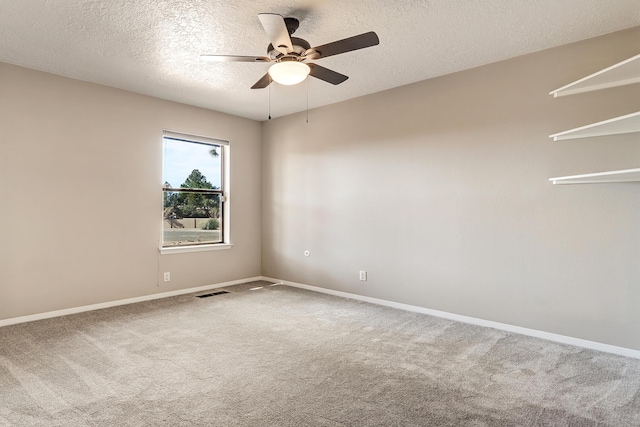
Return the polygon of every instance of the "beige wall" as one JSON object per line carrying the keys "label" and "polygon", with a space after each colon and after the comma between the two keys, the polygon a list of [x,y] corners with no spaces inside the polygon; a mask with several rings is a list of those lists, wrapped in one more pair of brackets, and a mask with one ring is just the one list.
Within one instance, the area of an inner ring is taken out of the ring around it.
{"label": "beige wall", "polygon": [[[640,350],[640,183],[558,186],[548,184],[549,177],[640,167],[640,142],[637,134],[552,143],[547,135],[640,110],[640,85],[554,99],[547,93],[580,77],[639,53],[640,28],[634,29],[398,88],[311,111],[308,125],[303,113],[273,120],[263,125],[263,274],[272,277]],[[368,270],[369,282],[358,281],[358,270]]]}
{"label": "beige wall", "polygon": [[[260,275],[261,207],[261,126],[258,122],[0,63],[0,235],[0,319],[56,310],[251,277]],[[229,140],[231,145],[231,233],[233,248],[229,250],[159,256],[158,249],[162,223],[161,137],[163,128]],[[171,271],[171,282],[157,286],[163,271]],[[129,218],[132,212],[148,220],[133,222],[121,218]],[[75,221],[64,221],[70,215]]]}

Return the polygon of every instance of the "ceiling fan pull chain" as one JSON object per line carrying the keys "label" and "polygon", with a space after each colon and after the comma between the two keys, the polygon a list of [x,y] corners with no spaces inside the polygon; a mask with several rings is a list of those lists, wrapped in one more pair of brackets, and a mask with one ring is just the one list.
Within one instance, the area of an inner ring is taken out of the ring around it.
{"label": "ceiling fan pull chain", "polygon": [[271,120],[271,85],[269,85],[268,90],[269,88],[268,105],[268,120]]}
{"label": "ceiling fan pull chain", "polygon": [[306,79],[306,98],[307,96],[306,103],[306,122],[308,125],[309,119],[309,79]]}

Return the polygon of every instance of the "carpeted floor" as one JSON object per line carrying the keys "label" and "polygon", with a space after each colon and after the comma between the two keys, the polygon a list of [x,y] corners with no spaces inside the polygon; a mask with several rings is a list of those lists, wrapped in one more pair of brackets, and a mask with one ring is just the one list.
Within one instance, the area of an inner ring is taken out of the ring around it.
{"label": "carpeted floor", "polygon": [[226,288],[229,293],[199,300],[193,294],[0,328],[0,426],[509,426],[640,426],[640,361],[433,317],[262,282],[255,282]]}

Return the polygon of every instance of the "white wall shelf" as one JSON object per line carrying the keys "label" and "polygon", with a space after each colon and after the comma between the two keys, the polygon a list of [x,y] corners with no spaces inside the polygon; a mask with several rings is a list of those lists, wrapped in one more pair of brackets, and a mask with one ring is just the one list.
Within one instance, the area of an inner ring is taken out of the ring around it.
{"label": "white wall shelf", "polygon": [[636,112],[630,114],[587,125],[573,129],[554,134],[549,136],[555,141],[567,140],[574,139],[601,136],[629,133],[640,132],[640,112]]}
{"label": "white wall shelf", "polygon": [[551,178],[548,180],[555,185],[562,184],[583,184],[606,183],[636,182],[640,182],[640,168],[633,169],[621,170],[570,176]]}
{"label": "white wall shelf", "polygon": [[569,95],[631,84],[640,83],[640,54],[618,63],[550,92],[550,94],[556,97]]}
{"label": "white wall shelf", "polygon": [[[555,97],[563,96],[615,87],[637,83],[640,83],[640,54],[632,57],[550,92]],[[555,141],[640,132],[640,111],[550,135],[551,138]],[[579,184],[633,182],[640,182],[640,168],[630,169],[552,178],[548,180],[554,184]]]}

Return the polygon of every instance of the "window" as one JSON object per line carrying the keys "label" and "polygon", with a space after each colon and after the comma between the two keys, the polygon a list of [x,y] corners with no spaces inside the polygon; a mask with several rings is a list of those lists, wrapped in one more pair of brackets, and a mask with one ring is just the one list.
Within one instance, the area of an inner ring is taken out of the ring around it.
{"label": "window", "polygon": [[225,185],[225,157],[228,153],[228,142],[204,137],[188,135],[165,131],[163,135],[163,233],[162,248],[172,248],[184,246],[207,245],[225,243],[225,204],[226,200]]}

